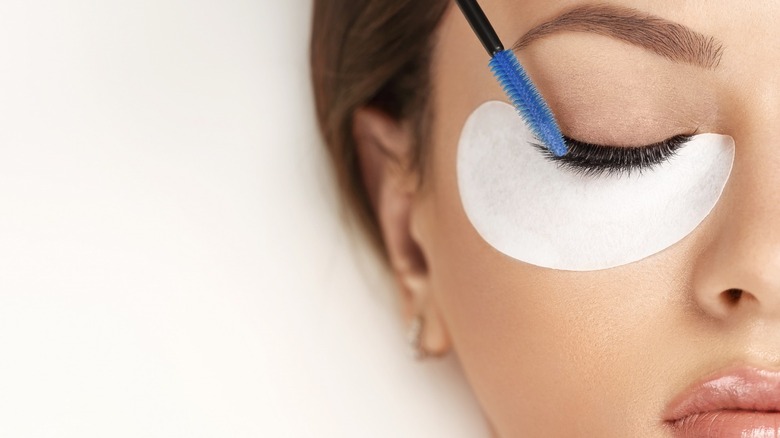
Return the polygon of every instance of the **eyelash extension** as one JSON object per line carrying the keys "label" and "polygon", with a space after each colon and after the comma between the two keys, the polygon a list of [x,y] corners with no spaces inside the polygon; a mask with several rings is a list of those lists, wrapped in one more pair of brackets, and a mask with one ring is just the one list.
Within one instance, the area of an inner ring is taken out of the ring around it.
{"label": "eyelash extension", "polygon": [[691,139],[693,135],[678,135],[665,140],[645,146],[635,147],[620,147],[596,144],[584,142],[565,136],[564,140],[568,147],[568,154],[561,156],[555,156],[543,145],[533,144],[548,159],[558,164],[559,168],[563,168],[585,176],[619,176],[625,174],[629,176],[634,172],[641,174],[669,160]]}

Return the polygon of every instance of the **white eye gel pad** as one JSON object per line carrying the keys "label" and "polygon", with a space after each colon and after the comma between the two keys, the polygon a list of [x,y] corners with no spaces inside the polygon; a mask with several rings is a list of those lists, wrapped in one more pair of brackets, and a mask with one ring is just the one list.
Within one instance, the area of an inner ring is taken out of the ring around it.
{"label": "white eye gel pad", "polygon": [[458,185],[465,213],[481,237],[495,249],[517,260],[545,268],[576,271],[600,270],[632,263],[662,251],[680,241],[692,232],[714,208],[720,197],[731,172],[735,150],[734,140],[729,136],[713,134],[696,135],[667,161],[640,173],[589,175],[559,166],[531,144],[538,142],[513,107],[503,102],[493,101],[483,104],[472,113],[464,125],[457,153]]}

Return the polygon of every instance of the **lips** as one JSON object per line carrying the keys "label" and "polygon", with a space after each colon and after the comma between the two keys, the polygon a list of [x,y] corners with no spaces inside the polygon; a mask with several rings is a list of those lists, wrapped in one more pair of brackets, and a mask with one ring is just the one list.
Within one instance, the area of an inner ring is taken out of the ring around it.
{"label": "lips", "polygon": [[780,372],[764,370],[752,367],[739,367],[722,371],[695,384],[675,398],[670,404],[663,416],[678,438],[707,437],[741,437],[780,438]]}

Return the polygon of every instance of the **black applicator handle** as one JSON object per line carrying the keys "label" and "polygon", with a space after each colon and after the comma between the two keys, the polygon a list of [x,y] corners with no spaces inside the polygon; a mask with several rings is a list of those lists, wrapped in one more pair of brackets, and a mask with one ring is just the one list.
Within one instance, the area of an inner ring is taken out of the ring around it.
{"label": "black applicator handle", "polygon": [[497,53],[503,51],[504,47],[491,24],[476,0],[455,0],[462,11],[467,20],[488,53],[492,57]]}

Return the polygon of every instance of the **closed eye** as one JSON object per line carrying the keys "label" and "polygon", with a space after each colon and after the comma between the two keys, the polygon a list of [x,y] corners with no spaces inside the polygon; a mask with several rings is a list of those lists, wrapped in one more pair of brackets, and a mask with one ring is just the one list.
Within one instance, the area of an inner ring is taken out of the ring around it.
{"label": "closed eye", "polygon": [[552,154],[546,147],[539,144],[533,144],[539,150],[551,161],[558,163],[559,167],[587,176],[617,175],[628,174],[649,170],[667,161],[672,157],[691,139],[693,135],[677,135],[659,142],[639,147],[621,147],[588,143],[564,136],[564,140],[568,148],[568,154],[559,157]]}

